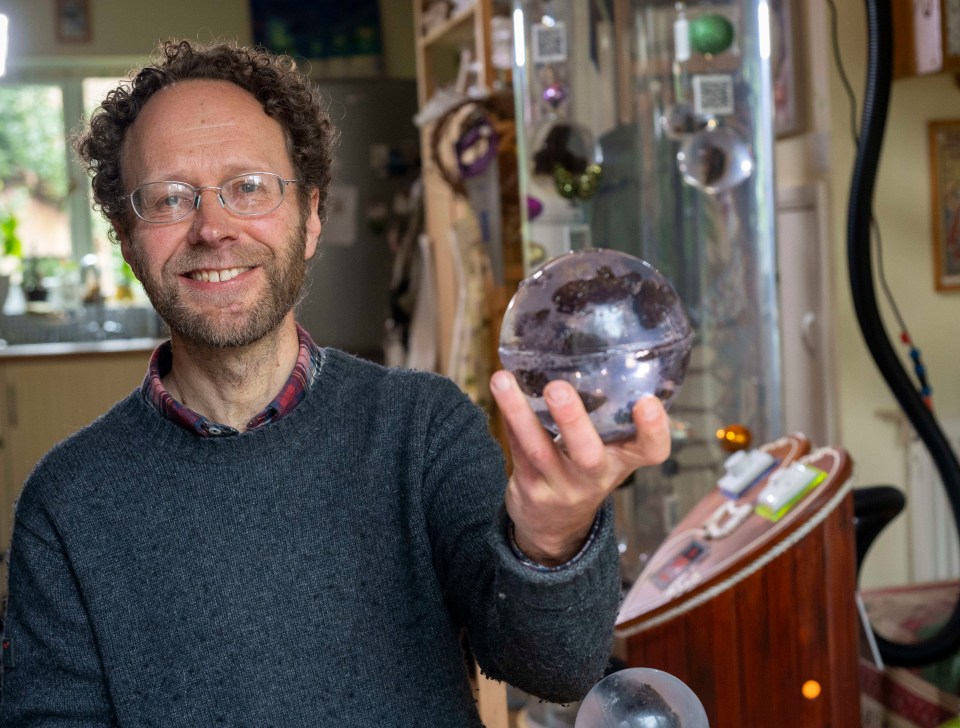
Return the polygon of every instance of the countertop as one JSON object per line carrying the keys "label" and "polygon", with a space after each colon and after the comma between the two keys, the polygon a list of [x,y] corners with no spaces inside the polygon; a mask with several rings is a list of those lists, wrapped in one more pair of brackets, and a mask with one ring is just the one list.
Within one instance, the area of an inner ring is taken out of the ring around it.
{"label": "countertop", "polygon": [[99,341],[89,341],[46,343],[6,345],[0,346],[0,361],[18,358],[27,358],[61,356],[107,354],[142,352],[147,355],[155,349],[164,339],[150,338],[132,338],[130,339],[110,339]]}

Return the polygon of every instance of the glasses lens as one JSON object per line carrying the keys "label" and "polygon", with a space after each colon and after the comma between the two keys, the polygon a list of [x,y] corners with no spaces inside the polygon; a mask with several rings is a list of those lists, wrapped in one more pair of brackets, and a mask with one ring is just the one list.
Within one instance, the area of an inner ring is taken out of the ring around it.
{"label": "glasses lens", "polygon": [[146,184],[136,189],[131,195],[131,199],[135,212],[143,219],[149,222],[169,222],[181,219],[186,216],[192,211],[196,194],[193,188],[185,184],[173,182],[156,182]]}
{"label": "glasses lens", "polygon": [[262,214],[270,212],[279,206],[283,199],[284,193],[284,184],[282,179],[277,175],[270,173],[256,173],[237,176],[224,181],[221,188],[222,198],[226,205],[236,213],[244,215]]}

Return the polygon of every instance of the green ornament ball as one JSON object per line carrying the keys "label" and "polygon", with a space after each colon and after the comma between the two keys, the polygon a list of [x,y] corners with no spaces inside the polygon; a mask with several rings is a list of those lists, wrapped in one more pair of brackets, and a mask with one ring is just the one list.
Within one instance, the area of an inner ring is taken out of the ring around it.
{"label": "green ornament ball", "polygon": [[697,53],[716,55],[729,49],[734,39],[734,26],[730,19],[722,14],[711,13],[698,16],[692,19],[689,24],[689,33],[691,46]]}

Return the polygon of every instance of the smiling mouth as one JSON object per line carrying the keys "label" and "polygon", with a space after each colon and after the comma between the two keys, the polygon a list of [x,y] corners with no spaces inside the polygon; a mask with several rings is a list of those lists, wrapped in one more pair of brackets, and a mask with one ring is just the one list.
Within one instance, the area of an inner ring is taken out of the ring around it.
{"label": "smiling mouth", "polygon": [[247,271],[252,270],[252,265],[245,267],[241,267],[222,269],[203,269],[191,271],[186,274],[187,277],[196,281],[220,283],[228,281]]}

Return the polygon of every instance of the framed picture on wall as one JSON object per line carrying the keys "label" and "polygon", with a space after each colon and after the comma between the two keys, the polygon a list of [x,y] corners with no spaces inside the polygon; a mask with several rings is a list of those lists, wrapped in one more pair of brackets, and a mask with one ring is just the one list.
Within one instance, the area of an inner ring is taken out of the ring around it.
{"label": "framed picture on wall", "polygon": [[782,138],[802,133],[805,122],[805,116],[802,102],[803,94],[800,88],[801,79],[800,72],[802,66],[800,57],[801,39],[799,14],[793,6],[793,0],[771,0],[770,5],[771,51],[771,71],[773,86],[774,125],[776,136]]}
{"label": "framed picture on wall", "polygon": [[931,178],[935,284],[937,290],[943,291],[960,290],[960,119],[948,120],[936,120],[928,123],[928,132]]}
{"label": "framed picture on wall", "polygon": [[89,42],[91,38],[91,24],[89,0],[56,0],[56,34],[59,42]]}

